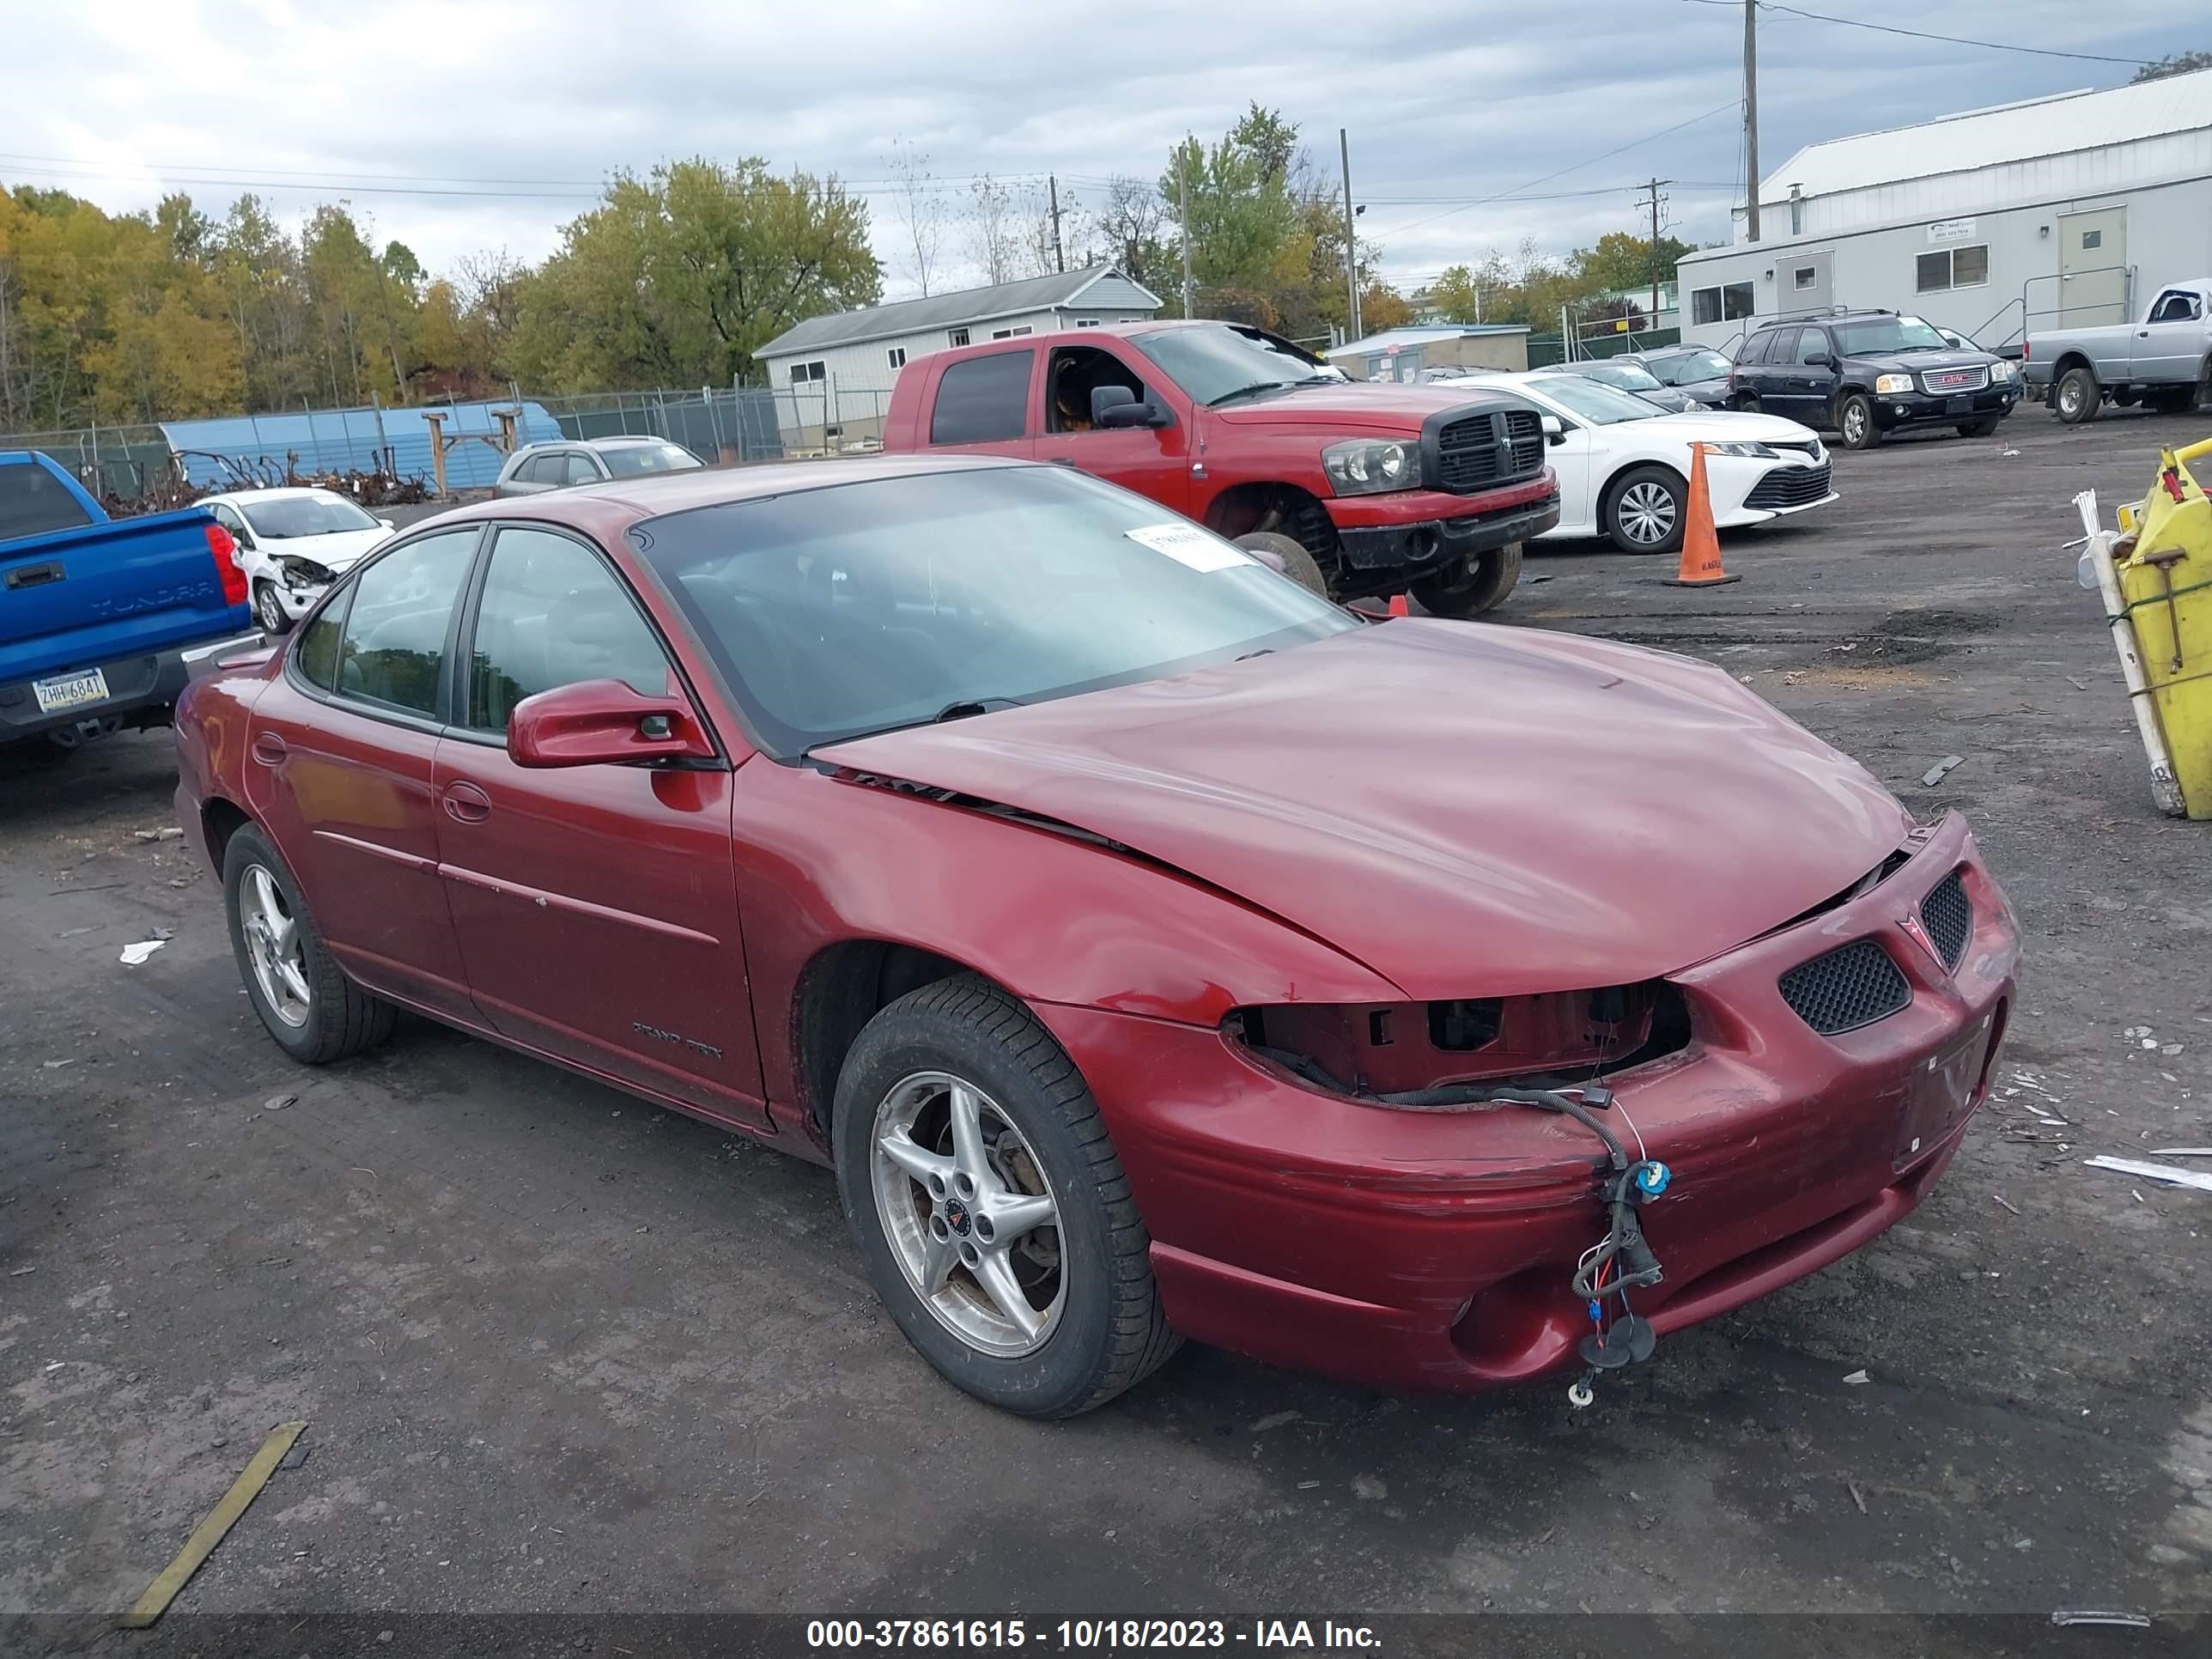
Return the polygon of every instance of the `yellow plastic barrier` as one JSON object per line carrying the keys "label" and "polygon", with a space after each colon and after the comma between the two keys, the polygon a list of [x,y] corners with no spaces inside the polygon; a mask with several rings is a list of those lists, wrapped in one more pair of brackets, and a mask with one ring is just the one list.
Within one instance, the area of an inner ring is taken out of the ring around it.
{"label": "yellow plastic barrier", "polygon": [[2212,438],[2185,447],[2161,452],[2158,477],[2142,502],[2119,509],[2122,537],[2116,549],[2123,619],[2131,627],[2145,692],[2155,711],[2187,817],[2212,820],[2212,501],[2189,470],[2188,462],[2212,455]]}

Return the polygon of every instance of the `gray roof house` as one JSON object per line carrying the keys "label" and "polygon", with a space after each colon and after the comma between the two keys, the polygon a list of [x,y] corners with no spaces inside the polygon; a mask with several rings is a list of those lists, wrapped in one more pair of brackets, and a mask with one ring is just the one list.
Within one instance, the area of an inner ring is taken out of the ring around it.
{"label": "gray roof house", "polygon": [[774,389],[803,395],[887,392],[908,357],[985,340],[1149,319],[1161,310],[1162,300],[1111,266],[1097,265],[1000,284],[943,294],[809,319],[796,325],[755,351]]}

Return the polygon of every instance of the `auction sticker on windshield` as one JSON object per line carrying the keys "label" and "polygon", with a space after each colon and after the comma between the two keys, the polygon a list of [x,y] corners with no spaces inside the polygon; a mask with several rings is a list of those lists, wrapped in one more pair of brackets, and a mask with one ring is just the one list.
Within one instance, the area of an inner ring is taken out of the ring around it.
{"label": "auction sticker on windshield", "polygon": [[1254,562],[1236,547],[1195,526],[1188,525],[1163,524],[1131,529],[1124,532],[1127,538],[1202,573]]}

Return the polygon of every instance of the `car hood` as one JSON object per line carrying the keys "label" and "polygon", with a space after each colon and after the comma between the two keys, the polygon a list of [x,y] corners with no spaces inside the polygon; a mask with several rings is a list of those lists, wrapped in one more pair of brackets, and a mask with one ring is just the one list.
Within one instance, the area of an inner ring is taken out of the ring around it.
{"label": "car hood", "polygon": [[258,549],[271,560],[296,557],[310,560],[336,572],[345,570],[395,532],[380,528],[311,537],[259,539]]}
{"label": "car hood", "polygon": [[1752,441],[1802,446],[1815,441],[1816,434],[1809,428],[1783,417],[1767,414],[1701,408],[1659,416],[1650,422],[1612,428],[1652,435],[1666,434],[1686,442]]}
{"label": "car hood", "polygon": [[1917,374],[1966,367],[1988,367],[2000,361],[1994,354],[1976,350],[1949,349],[1852,355],[1848,362],[1884,372],[1907,372]]}
{"label": "car hood", "polygon": [[1632,983],[1679,970],[1798,917],[1849,888],[1899,847],[1911,822],[1875,780],[1717,669],[1688,659],[1563,634],[1405,618],[1206,671],[825,746],[815,757],[868,778],[920,784],[1046,817],[1097,835],[1246,901],[1333,945],[1419,1000],[1532,994]]}
{"label": "car hood", "polygon": [[1232,425],[1286,425],[1344,427],[1401,432],[1417,431],[1430,416],[1447,410],[1527,408],[1533,406],[1506,386],[1491,386],[1477,380],[1428,383],[1352,381],[1298,387],[1247,398],[1210,411],[1213,417]]}

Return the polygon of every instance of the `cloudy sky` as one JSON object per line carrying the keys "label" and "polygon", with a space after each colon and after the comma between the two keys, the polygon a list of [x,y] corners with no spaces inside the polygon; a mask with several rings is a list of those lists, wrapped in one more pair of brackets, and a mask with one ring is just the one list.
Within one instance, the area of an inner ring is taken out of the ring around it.
{"label": "cloudy sky", "polygon": [[[1633,204],[1639,179],[1666,177],[1669,228],[1690,241],[1723,239],[1741,165],[1741,7],[1729,0],[1134,0],[1059,8],[1047,1],[533,0],[97,0],[71,8],[3,0],[12,95],[0,131],[0,182],[63,187],[119,211],[184,189],[215,214],[249,187],[289,218],[337,197],[438,270],[484,248],[541,258],[611,171],[699,153],[840,174],[870,196],[892,292],[908,291],[884,160],[902,139],[922,151],[955,201],[974,175],[1059,177],[1079,203],[1115,172],[1154,178],[1182,133],[1216,136],[1255,99],[1293,119],[1333,175],[1339,126],[1349,128],[1362,234],[1382,246],[1385,272],[1410,287],[1448,264],[1531,238],[1556,252],[1646,223]],[[2212,15],[2201,0],[1809,0],[1797,10],[2030,48],[2053,55],[1945,43],[1763,8],[1759,21],[1760,155],[1771,173],[1802,144],[1985,105],[2126,81],[2134,61],[2212,44]]]}

